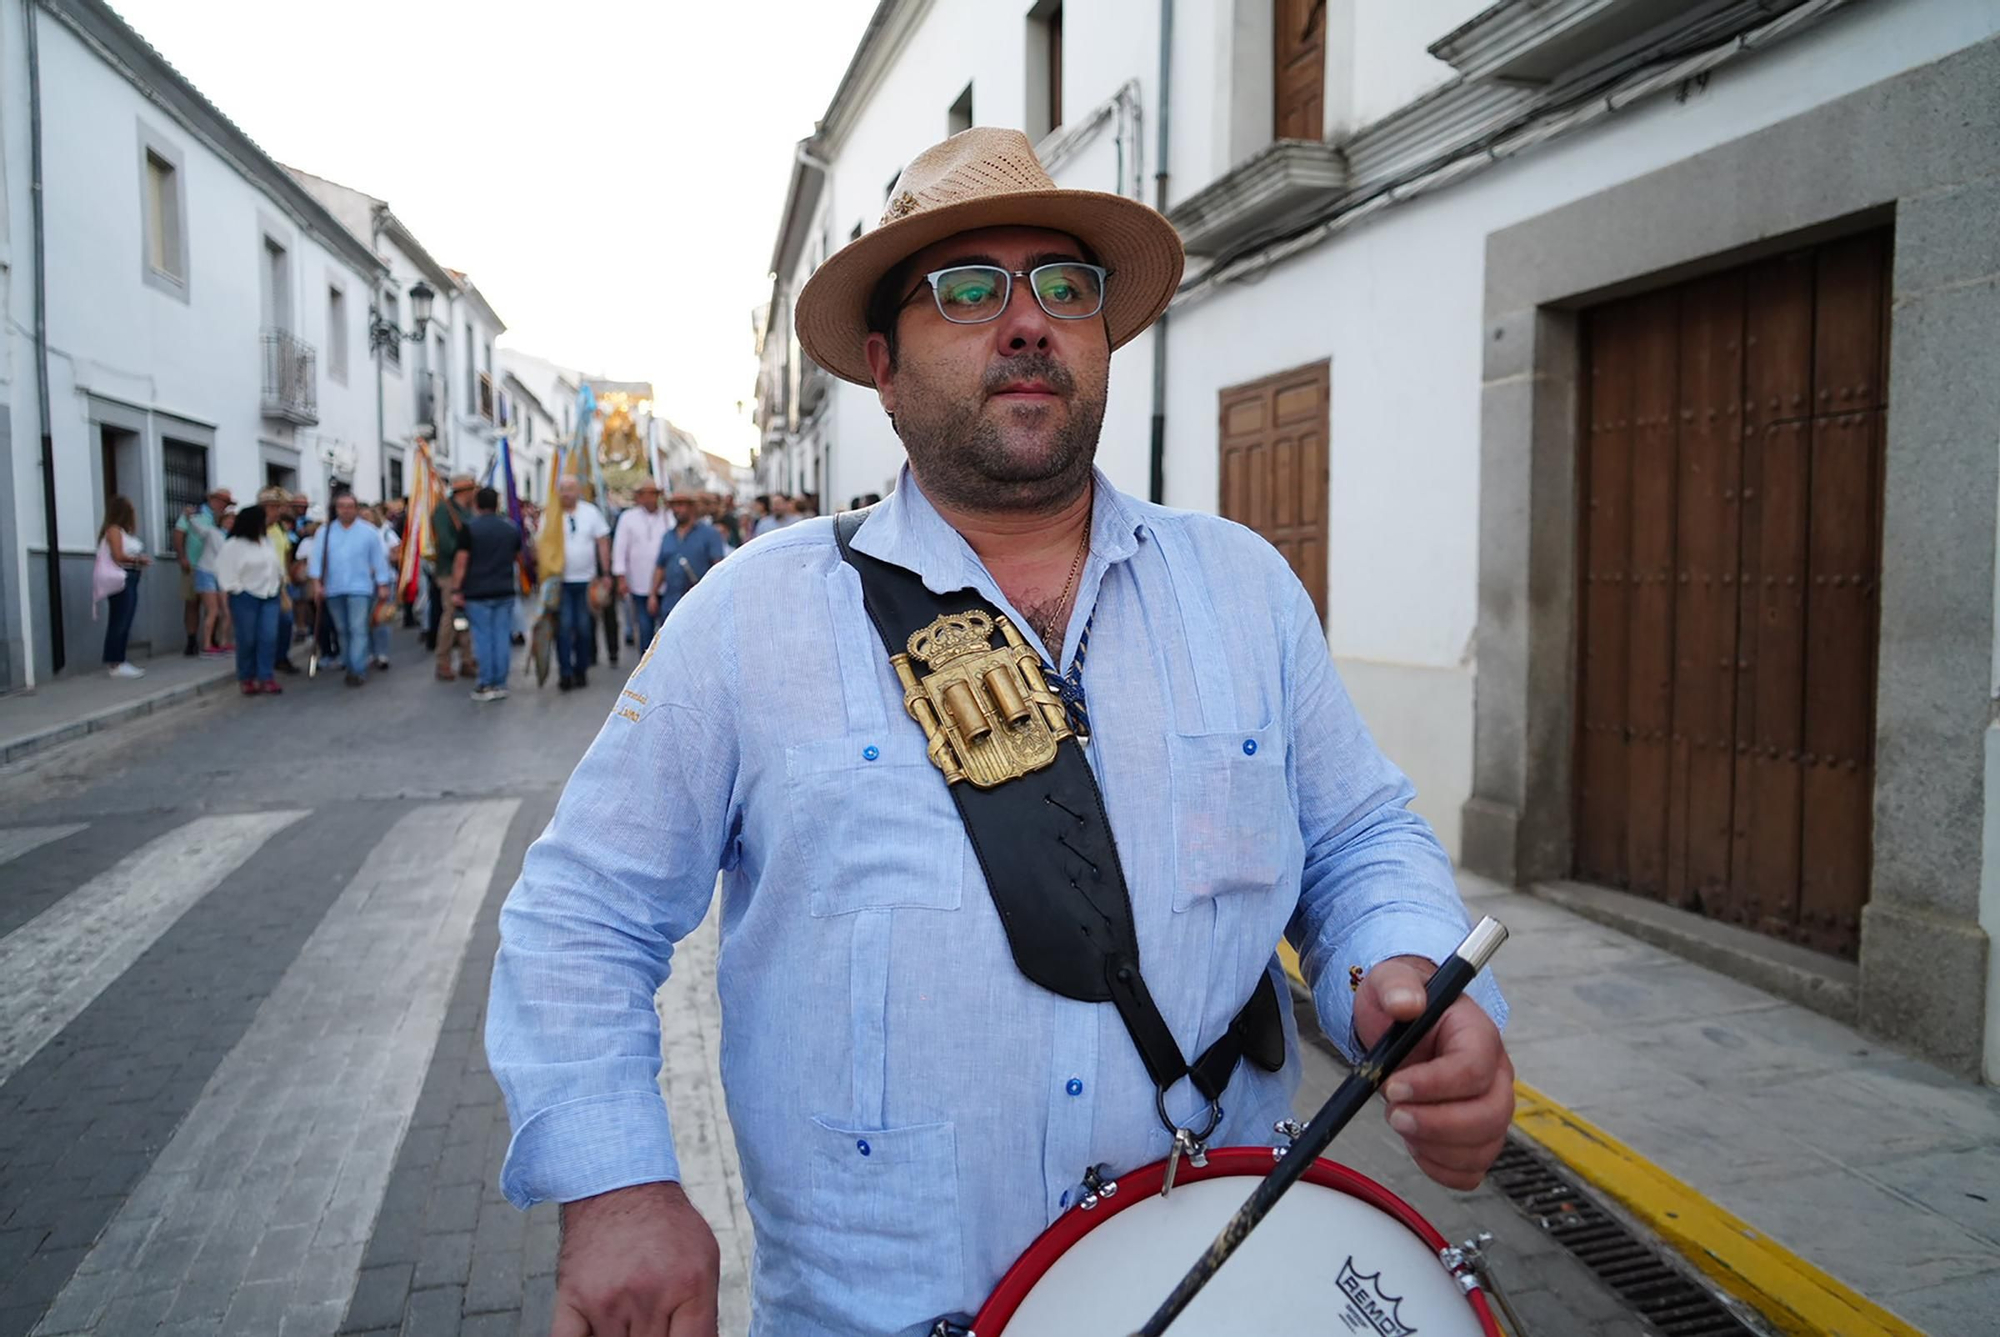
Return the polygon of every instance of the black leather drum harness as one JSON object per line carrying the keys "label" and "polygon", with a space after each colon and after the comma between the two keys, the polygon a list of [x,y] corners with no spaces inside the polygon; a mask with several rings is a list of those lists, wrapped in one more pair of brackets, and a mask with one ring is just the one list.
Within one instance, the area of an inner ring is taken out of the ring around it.
{"label": "black leather drum harness", "polygon": [[[1143,979],[1132,906],[1115,843],[1093,772],[1044,676],[1039,657],[1002,613],[971,588],[936,596],[915,573],[853,549],[852,540],[869,512],[860,509],[836,516],[836,535],[842,557],[858,572],[866,607],[904,687],[906,710],[926,732],[931,759],[943,774],[963,820],[1018,967],[1030,980],[1066,998],[1114,1004],[1156,1089],[1156,1112],[1179,1148],[1203,1144],[1223,1117],[1219,1101],[1240,1058],[1277,1072],[1285,1059],[1279,995],[1268,973],[1222,1036],[1191,1062],[1185,1058]],[[1208,1104],[1206,1128],[1180,1129],[1166,1112],[1165,1093],[1184,1076]],[[912,658],[928,663],[930,673],[919,676]]]}

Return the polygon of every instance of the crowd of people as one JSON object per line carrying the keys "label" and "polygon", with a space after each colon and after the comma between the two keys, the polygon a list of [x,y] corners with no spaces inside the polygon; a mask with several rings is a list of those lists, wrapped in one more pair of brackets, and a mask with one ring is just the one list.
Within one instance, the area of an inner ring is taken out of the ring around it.
{"label": "crowd of people", "polygon": [[[186,657],[235,658],[240,689],[247,695],[282,693],[277,677],[301,671],[291,655],[300,632],[315,641],[322,657],[334,658],[346,634],[361,657],[360,668],[388,666],[388,626],[341,627],[340,620],[353,611],[351,567],[361,561],[387,592],[401,548],[406,508],[399,502],[363,508],[350,490],[336,494],[332,520],[305,495],[274,486],[259,492],[253,504],[239,507],[230,489],[218,486],[197,506],[186,507],[172,526],[170,558],[178,566]],[[138,678],[145,672],[126,657],[142,578],[154,560],[138,537],[133,502],[122,496],[109,500],[100,536],[92,593],[108,604],[103,660],[113,677]],[[336,583],[323,585],[313,568],[324,548],[335,554]],[[373,542],[372,552],[359,547],[361,537]]]}
{"label": "crowd of people", "polygon": [[[170,557],[179,569],[186,656],[233,657],[243,695],[281,694],[280,676],[301,672],[293,654],[300,643],[322,664],[339,664],[348,687],[365,687],[370,672],[390,669],[390,625],[420,626],[439,681],[471,680],[476,701],[505,699],[513,649],[525,643],[537,617],[550,616],[560,691],[584,687],[601,654],[615,668],[622,646],[646,646],[671,609],[707,572],[743,543],[819,513],[815,495],[760,494],[743,506],[726,494],[677,490],[667,497],[654,479],[640,480],[627,504],[607,515],[575,476],[560,480],[553,521],[563,526],[561,579],[542,596],[538,568],[545,513],[532,503],[521,504],[519,523],[504,511],[497,491],[459,473],[428,517],[431,540],[415,591],[399,590],[398,570],[411,518],[404,500],[364,507],[350,489],[334,492],[331,516],[304,494],[270,486],[241,508],[228,488],[219,487],[175,519]],[[138,536],[133,502],[116,496],[107,503],[93,576],[93,596],[107,605],[103,663],[116,679],[145,676],[127,657],[142,577],[155,560]]]}

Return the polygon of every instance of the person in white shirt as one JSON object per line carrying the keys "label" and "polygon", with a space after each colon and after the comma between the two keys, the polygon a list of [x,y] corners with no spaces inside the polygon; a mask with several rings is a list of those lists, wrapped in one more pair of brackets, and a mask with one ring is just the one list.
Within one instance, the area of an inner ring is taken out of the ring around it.
{"label": "person in white shirt", "polygon": [[107,623],[102,660],[113,678],[139,678],[146,672],[126,660],[129,638],[136,611],[141,570],[151,563],[142,541],[136,537],[137,523],[133,503],[125,496],[114,496],[107,504],[97,567],[108,572],[114,567],[122,577],[115,589],[108,586],[98,595],[107,601]]}
{"label": "person in white shirt", "polygon": [[243,695],[280,694],[283,690],[273,676],[278,647],[279,592],[284,582],[283,564],[269,535],[265,509],[253,504],[238,511],[226,541],[221,546],[216,562],[216,577],[228,601],[236,635],[237,676]]}
{"label": "person in white shirt", "polygon": [[558,484],[562,510],[550,522],[563,524],[564,571],[562,579],[557,646],[560,671],[559,688],[566,691],[586,685],[586,671],[596,627],[590,600],[593,586],[610,566],[610,528],[600,510],[593,503],[581,500],[581,485],[575,476],[565,476]]}
{"label": "person in white shirt", "polygon": [[612,546],[611,568],[618,597],[627,601],[636,645],[641,654],[651,644],[658,621],[648,610],[648,596],[652,583],[655,559],[663,536],[671,521],[660,505],[661,490],[657,482],[650,478],[641,482],[635,492],[635,505],[619,514]]}

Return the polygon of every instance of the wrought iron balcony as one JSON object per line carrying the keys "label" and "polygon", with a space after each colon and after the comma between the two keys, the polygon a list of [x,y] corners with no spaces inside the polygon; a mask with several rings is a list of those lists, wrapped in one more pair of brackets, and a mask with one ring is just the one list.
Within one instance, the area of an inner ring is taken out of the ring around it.
{"label": "wrought iron balcony", "polygon": [[443,410],[442,397],[442,377],[437,373],[423,370],[414,377],[415,398],[414,411],[418,433],[427,437],[436,437],[436,424],[440,422]]}
{"label": "wrought iron balcony", "polygon": [[810,358],[802,354],[799,393],[800,418],[809,418],[818,411],[830,391],[833,379],[832,375]]}
{"label": "wrought iron balcony", "polygon": [[265,329],[261,334],[262,357],[262,412],[264,416],[307,426],[318,424],[317,401],[316,352],[312,346],[284,329]]}

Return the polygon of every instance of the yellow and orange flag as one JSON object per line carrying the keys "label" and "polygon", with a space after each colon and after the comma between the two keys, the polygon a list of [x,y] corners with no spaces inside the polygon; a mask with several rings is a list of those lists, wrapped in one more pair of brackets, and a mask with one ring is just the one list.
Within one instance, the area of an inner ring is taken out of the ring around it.
{"label": "yellow and orange flag", "polygon": [[406,604],[415,604],[422,579],[422,563],[434,550],[435,542],[430,523],[432,512],[442,498],[440,481],[436,476],[427,442],[419,438],[415,440],[410,492],[406,508],[405,531],[398,575],[398,597]]}

